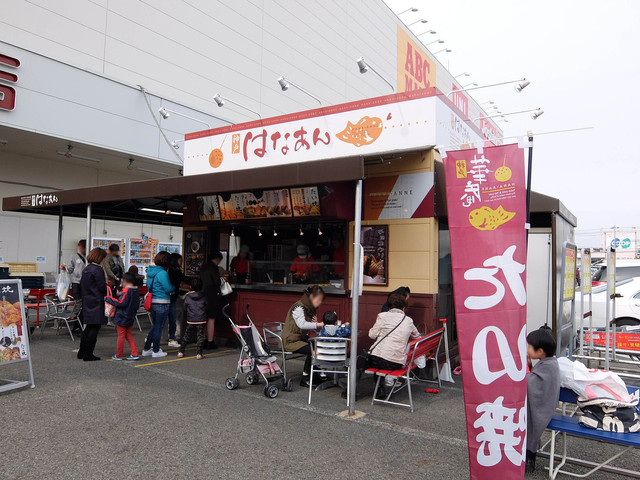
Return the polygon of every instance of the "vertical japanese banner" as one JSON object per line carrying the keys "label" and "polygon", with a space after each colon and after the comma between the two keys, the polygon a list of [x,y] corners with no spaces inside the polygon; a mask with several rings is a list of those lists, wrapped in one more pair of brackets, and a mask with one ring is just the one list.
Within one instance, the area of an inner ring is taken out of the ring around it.
{"label": "vertical japanese banner", "polygon": [[444,160],[453,275],[454,295],[466,414],[471,480],[523,479],[526,450],[526,291],[525,287],[526,245],[526,189],[523,151],[516,145],[486,147],[481,154],[476,149],[449,152]]}

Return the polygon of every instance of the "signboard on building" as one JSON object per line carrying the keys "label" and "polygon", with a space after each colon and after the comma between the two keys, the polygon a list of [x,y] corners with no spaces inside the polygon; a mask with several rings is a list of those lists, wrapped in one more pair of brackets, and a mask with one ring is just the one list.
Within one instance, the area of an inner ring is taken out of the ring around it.
{"label": "signboard on building", "polygon": [[372,226],[362,226],[361,233],[361,243],[364,255],[363,259],[362,282],[365,285],[374,285],[381,286],[388,285],[388,256],[389,248],[388,225],[374,225]]}
{"label": "signboard on building", "polygon": [[636,257],[638,247],[637,242],[637,233],[636,229],[612,229],[603,232],[603,249],[606,250],[612,248],[616,250],[616,259],[635,259]]}
{"label": "signboard on building", "polygon": [[409,36],[402,27],[398,26],[397,31],[397,92],[404,92],[430,88],[436,86],[436,67],[435,63]]}
{"label": "signboard on building", "polygon": [[364,182],[364,220],[400,219],[434,217],[434,172],[424,172],[419,173],[366,178]]}
{"label": "signboard on building", "polygon": [[564,273],[563,291],[562,300],[573,300],[575,297],[576,275],[576,264],[577,250],[574,244],[566,244],[564,251]]}
{"label": "signboard on building", "polygon": [[453,277],[454,296],[463,380],[471,479],[499,478],[523,478],[526,452],[526,379],[527,357],[526,328],[526,188],[523,150],[516,145],[486,147],[481,154],[477,150],[449,151],[444,161]]}

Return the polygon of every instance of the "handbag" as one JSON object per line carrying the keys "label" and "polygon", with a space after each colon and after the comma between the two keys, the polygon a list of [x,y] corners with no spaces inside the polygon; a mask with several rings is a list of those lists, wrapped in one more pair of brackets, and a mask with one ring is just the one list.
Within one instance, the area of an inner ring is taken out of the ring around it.
{"label": "handbag", "polygon": [[[116,311],[116,307],[108,302],[106,301],[105,300],[105,305],[104,312],[106,317],[113,318],[115,315]],[[111,298],[111,299],[115,298],[113,296],[110,288],[107,288],[107,298]]]}
{"label": "handbag", "polygon": [[150,311],[152,306],[152,301],[153,297],[152,292],[152,288],[153,280],[148,286],[148,291],[145,295],[144,300],[144,307],[146,311]]}
{"label": "handbag", "polygon": [[220,291],[222,296],[226,296],[231,294],[232,292],[233,294],[233,289],[230,284],[231,283],[227,282],[224,278],[221,278],[221,280]]}
{"label": "handbag", "polygon": [[356,361],[356,368],[359,370],[366,370],[371,364],[371,352],[385,339],[396,329],[401,325],[406,317],[405,313],[402,318],[398,324],[386,334],[378,341],[368,350],[363,350],[358,357]]}

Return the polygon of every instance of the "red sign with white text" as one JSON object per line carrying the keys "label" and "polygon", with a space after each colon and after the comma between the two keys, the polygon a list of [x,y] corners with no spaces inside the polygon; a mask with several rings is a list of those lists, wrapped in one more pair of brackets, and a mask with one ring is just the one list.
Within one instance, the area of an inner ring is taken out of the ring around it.
{"label": "red sign with white text", "polygon": [[[12,72],[0,69],[0,110],[12,111],[15,107],[16,90],[11,85],[16,83],[18,80],[18,76]],[[9,67],[12,69],[20,67],[20,61],[17,59],[0,53],[0,68]]]}
{"label": "red sign with white text", "polygon": [[525,284],[526,248],[526,197],[524,153],[517,145],[484,147],[483,154],[475,149],[449,152],[444,160],[457,328],[462,369],[471,476],[472,480],[523,479],[526,450],[526,288]]}

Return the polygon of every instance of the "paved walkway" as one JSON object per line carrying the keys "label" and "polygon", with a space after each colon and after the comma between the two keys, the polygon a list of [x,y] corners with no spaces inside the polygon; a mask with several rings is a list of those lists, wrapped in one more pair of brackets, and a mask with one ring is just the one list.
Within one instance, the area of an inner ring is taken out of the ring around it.
{"label": "paved walkway", "polygon": [[[369,398],[358,402],[357,409],[368,414],[360,420],[347,420],[336,415],[347,408],[337,388],[314,393],[312,406],[307,405],[307,391],[299,387],[270,401],[262,393],[262,386],[249,386],[242,380],[239,390],[227,391],[223,381],[234,373],[238,351],[221,348],[198,362],[192,355],[178,360],[174,349],[163,359],[144,358],[138,363],[103,361],[86,363],[76,359],[73,350],[78,347],[66,335],[55,336],[52,329],[32,342],[36,388],[0,395],[0,411],[4,421],[2,479],[60,478],[79,479],[169,478],[290,479],[308,478],[357,479],[417,478],[468,479],[466,437],[461,382],[444,385],[439,395],[429,394],[416,387],[414,414],[407,410],[370,404]],[[104,327],[95,353],[109,359],[115,350],[116,336],[114,330]],[[575,441],[578,455],[596,457],[601,449],[611,449],[595,442]],[[26,372],[24,364],[1,367],[2,378],[23,377]],[[633,453],[619,464],[628,468],[640,464],[640,455]],[[539,472],[526,478],[539,479],[547,478],[541,464]],[[290,363],[291,371],[302,370],[300,360]],[[613,479],[613,474],[597,474],[592,479]],[[362,390],[372,392],[372,383],[365,381]],[[138,333],[136,339],[141,347],[143,335]]]}

